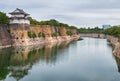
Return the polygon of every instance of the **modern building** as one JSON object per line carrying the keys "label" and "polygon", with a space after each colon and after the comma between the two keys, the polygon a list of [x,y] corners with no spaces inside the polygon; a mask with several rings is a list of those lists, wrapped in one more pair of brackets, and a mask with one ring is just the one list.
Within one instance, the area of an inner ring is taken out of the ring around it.
{"label": "modern building", "polygon": [[22,10],[23,9],[15,8],[17,9],[12,12],[8,14],[11,14],[10,20],[10,24],[30,24],[29,18],[30,16],[31,15],[27,13]]}
{"label": "modern building", "polygon": [[111,25],[102,25],[102,26],[104,30],[112,27]]}

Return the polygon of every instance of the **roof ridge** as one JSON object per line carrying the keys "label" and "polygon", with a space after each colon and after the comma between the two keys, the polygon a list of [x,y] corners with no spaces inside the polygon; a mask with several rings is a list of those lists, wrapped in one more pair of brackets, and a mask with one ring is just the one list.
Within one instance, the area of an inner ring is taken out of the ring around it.
{"label": "roof ridge", "polygon": [[[20,13],[28,15],[30,14],[27,13],[22,9],[17,8],[12,12],[8,14],[19,13]],[[17,10],[20,12],[15,12]]]}

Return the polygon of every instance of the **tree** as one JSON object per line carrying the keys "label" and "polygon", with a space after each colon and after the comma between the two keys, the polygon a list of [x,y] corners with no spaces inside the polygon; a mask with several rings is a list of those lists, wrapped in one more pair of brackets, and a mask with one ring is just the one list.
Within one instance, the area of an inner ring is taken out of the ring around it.
{"label": "tree", "polygon": [[38,21],[34,19],[30,18],[30,24],[35,25],[39,25],[39,21]]}
{"label": "tree", "polygon": [[120,37],[120,27],[118,26],[113,26],[113,27],[105,30],[104,33],[110,35],[117,36],[115,37]]}
{"label": "tree", "polygon": [[57,20],[53,19],[52,19],[48,21],[48,24],[52,26],[58,26],[58,22],[59,23]]}
{"label": "tree", "polygon": [[0,12],[0,25],[9,24],[10,19],[9,18],[6,14],[7,13]]}

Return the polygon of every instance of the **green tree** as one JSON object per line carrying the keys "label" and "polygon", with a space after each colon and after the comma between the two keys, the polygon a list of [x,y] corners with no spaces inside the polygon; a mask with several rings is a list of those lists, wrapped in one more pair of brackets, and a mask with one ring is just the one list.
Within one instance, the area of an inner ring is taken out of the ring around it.
{"label": "green tree", "polygon": [[7,13],[0,12],[0,25],[9,24],[10,19],[9,18],[6,14]]}
{"label": "green tree", "polygon": [[34,19],[30,18],[30,24],[35,25],[39,25],[39,21],[38,21]]}
{"label": "green tree", "polygon": [[113,27],[105,30],[104,33],[110,35],[117,36],[115,37],[120,37],[120,27],[118,26],[113,26]]}
{"label": "green tree", "polygon": [[56,20],[54,19],[52,19],[48,21],[48,24],[52,26],[58,26],[59,24],[60,23]]}

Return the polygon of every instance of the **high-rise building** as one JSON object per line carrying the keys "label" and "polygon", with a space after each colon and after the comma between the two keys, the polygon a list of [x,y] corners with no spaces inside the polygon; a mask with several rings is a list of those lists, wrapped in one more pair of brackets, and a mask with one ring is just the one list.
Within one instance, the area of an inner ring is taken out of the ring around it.
{"label": "high-rise building", "polygon": [[102,26],[104,30],[112,27],[111,25],[102,25]]}

